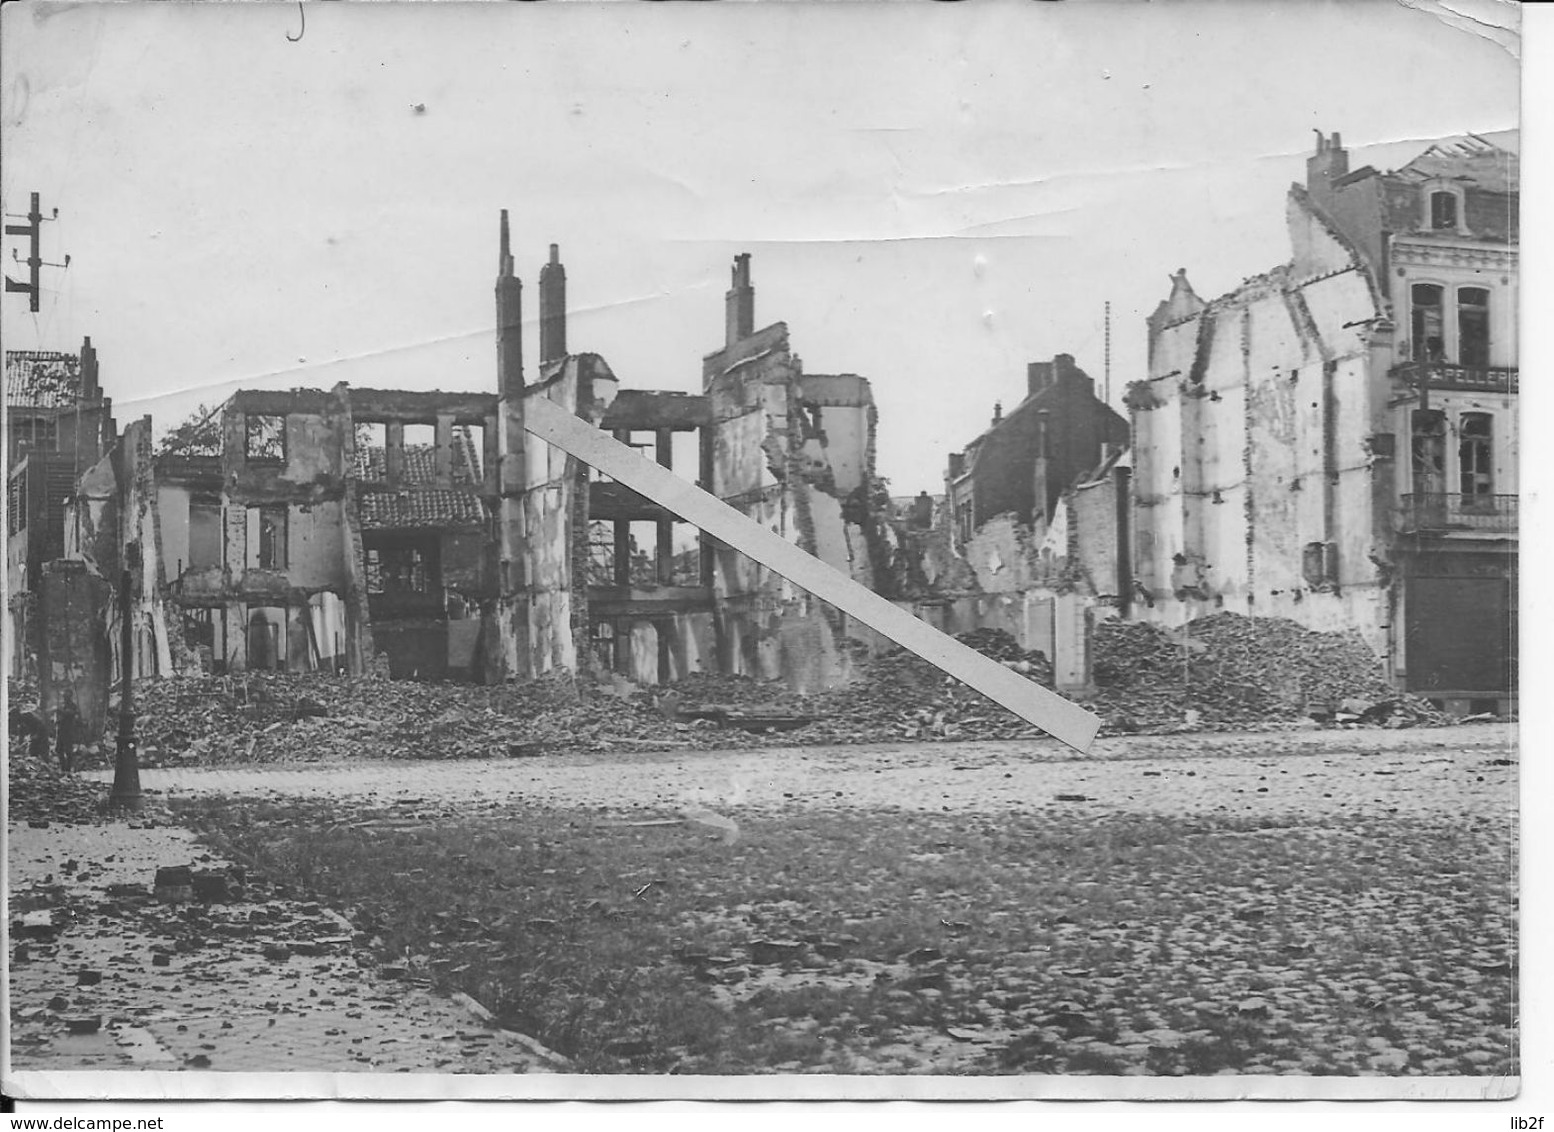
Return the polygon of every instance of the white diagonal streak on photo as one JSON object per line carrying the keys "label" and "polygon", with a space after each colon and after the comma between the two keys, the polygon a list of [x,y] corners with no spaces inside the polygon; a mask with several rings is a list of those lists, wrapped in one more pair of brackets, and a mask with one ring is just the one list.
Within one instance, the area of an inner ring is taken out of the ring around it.
{"label": "white diagonal streak on photo", "polygon": [[642,456],[543,396],[525,401],[524,428],[619,481],[910,650],[1079,752],[1086,754],[1100,727],[1099,717],[963,644],[876,594],[696,486]]}

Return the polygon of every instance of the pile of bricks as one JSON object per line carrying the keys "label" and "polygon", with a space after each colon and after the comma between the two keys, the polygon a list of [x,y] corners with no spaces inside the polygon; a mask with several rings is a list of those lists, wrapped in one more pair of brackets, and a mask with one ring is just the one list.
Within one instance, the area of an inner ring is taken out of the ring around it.
{"label": "pile of bricks", "polygon": [[1091,705],[1115,731],[1189,724],[1225,728],[1312,718],[1403,726],[1437,724],[1446,720],[1424,701],[1395,690],[1383,677],[1380,660],[1355,632],[1316,632],[1287,619],[1215,614],[1174,631],[1149,623],[1110,621],[1097,626],[1092,641],[1096,695]]}

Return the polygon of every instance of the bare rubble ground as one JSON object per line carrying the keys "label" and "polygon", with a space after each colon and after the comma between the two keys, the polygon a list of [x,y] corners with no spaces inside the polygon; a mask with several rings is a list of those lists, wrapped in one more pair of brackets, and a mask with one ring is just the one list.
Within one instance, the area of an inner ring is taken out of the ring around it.
{"label": "bare rubble ground", "polygon": [[[530,1046],[493,1047],[516,1032],[537,1037],[588,1072],[1511,1074],[1515,1072],[1515,729],[1499,723],[1398,731],[1371,729],[1113,737],[1084,759],[1051,742],[958,742],[629,753],[549,753],[497,760],[149,768],[141,782],[231,859],[284,885],[255,904],[212,905],[176,916],[104,913],[107,883],[146,883],[155,866],[198,860],[201,850],[157,827],[137,858],[55,842],[50,853],[13,827],[13,891],[44,893],[64,881],[71,911],[54,953],[13,968],[19,1021],[23,1065],[97,1056],[133,1065],[143,1029],[180,1065],[204,1055],[214,1067],[259,1068],[288,1012],[317,1019],[343,1068],[510,1071]],[[306,939],[332,906],[354,929],[349,952],[265,961],[264,945]],[[495,1012],[495,1030],[453,1021],[451,1001],[427,992],[468,993]],[[60,1035],[62,1014],[101,1008],[107,1039]],[[230,980],[251,985],[217,1021],[207,995]],[[259,935],[228,935],[222,926],[274,907]],[[151,966],[154,945],[169,942],[189,974]],[[74,987],[77,969],[103,971],[101,983]],[[178,953],[180,934],[211,945]],[[47,1009],[55,992],[71,999],[68,1012]],[[396,1019],[395,1043],[372,1020]]]}
{"label": "bare rubble ground", "polygon": [[[518,1073],[549,1070],[555,1064],[517,1036],[494,1029],[455,999],[434,996],[416,982],[383,978],[375,968],[358,965],[352,926],[337,913],[288,889],[230,869],[184,829],[151,812],[128,821],[100,822],[35,818],[8,828],[11,1060],[13,1070],[169,1070]],[[170,864],[224,877],[223,900],[159,899],[153,881]]]}

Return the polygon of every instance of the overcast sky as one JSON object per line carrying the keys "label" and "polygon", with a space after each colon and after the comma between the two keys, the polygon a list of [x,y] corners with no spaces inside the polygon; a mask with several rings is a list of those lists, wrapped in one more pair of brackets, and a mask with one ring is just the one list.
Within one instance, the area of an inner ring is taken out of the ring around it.
{"label": "overcast sky", "polygon": [[[627,387],[699,390],[701,356],[721,345],[723,295],[733,254],[752,251],[758,325],[784,319],[808,372],[857,372],[871,379],[881,414],[879,464],[897,494],[940,489],[945,457],[984,429],[995,400],[1019,401],[1026,362],[1069,351],[1101,383],[1104,303],[1113,303],[1112,397],[1144,373],[1145,317],[1180,266],[1206,298],[1287,259],[1283,194],[1303,173],[1316,129],[1341,131],[1358,164],[1401,165],[1435,137],[1516,126],[1518,62],[1493,38],[1391,0],[1340,3],[1227,4],[308,5],[301,41],[298,4],[4,7],[4,209],[17,214],[35,189],[61,219],[45,226],[44,259],[73,258],[68,273],[47,269],[40,314],[15,295],[4,300],[6,348],[73,349],[90,334],[121,422],[151,412],[160,430],[238,387],[359,385],[494,390],[493,283],[499,208],[509,207],[529,317],[549,242],[561,244],[571,299],[570,348],[602,353]],[[526,332],[530,373],[538,334]]]}

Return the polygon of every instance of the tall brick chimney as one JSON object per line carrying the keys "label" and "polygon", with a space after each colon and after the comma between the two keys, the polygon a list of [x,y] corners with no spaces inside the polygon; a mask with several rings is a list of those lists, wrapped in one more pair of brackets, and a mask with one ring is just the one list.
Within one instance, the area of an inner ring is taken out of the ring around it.
{"label": "tall brick chimney", "polygon": [[735,256],[732,271],[731,289],[726,293],[726,346],[731,346],[754,332],[754,293],[750,275],[750,253],[743,253]]}
{"label": "tall brick chimney", "polygon": [[539,276],[540,363],[543,364],[567,356],[566,315],[566,271],[559,259],[558,245],[550,244],[549,260],[541,269]]}
{"label": "tall brick chimney", "polygon": [[95,401],[101,397],[97,354],[88,335],[84,339],[80,354],[80,401]]}
{"label": "tall brick chimney", "polygon": [[514,261],[510,247],[508,211],[503,209],[500,215],[499,270],[496,285],[496,301],[498,348],[498,392],[501,397],[519,397],[523,386],[522,331],[522,285],[514,270]]}
{"label": "tall brick chimney", "polygon": [[1346,175],[1350,171],[1347,151],[1342,146],[1340,133],[1335,132],[1329,137],[1317,130],[1317,147],[1315,153],[1307,159],[1307,190],[1314,196],[1320,196],[1329,192],[1332,182]]}
{"label": "tall brick chimney", "polygon": [[1027,367],[1028,384],[1027,395],[1034,396],[1055,382],[1054,364],[1050,362],[1030,362]]}

